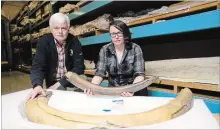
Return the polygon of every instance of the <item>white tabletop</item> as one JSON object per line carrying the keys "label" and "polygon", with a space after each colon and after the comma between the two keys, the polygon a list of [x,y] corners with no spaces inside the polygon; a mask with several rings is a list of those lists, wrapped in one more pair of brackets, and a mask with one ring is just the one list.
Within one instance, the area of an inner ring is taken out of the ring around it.
{"label": "white tabletop", "polygon": [[[157,107],[167,103],[174,98],[150,97],[125,97],[103,96],[88,96],[82,93],[70,91],[50,90],[53,91],[53,95],[50,99],[48,105],[52,107],[63,111],[70,112],[74,112],[83,114],[94,115],[122,114],[133,113],[149,110]],[[181,116],[171,120],[165,122],[144,126],[135,127],[133,128],[156,129],[220,129],[219,125],[214,117],[205,104],[202,99],[194,99],[194,104],[191,110]],[[31,89],[21,91],[4,95],[2,97],[2,128],[5,129],[60,129],[52,126],[34,123],[26,120],[21,116],[18,110],[18,106],[23,99],[27,96]],[[114,100],[119,100],[124,101],[118,104],[113,102]],[[107,112],[103,110],[110,110]]]}

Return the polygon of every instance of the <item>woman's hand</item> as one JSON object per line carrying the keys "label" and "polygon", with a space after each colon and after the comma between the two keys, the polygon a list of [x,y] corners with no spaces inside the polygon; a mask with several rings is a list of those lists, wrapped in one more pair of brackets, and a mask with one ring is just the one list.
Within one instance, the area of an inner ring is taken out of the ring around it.
{"label": "woman's hand", "polygon": [[127,92],[123,92],[122,91],[121,96],[128,97],[130,97],[134,95],[134,93]]}
{"label": "woman's hand", "polygon": [[88,95],[94,95],[91,91],[90,89],[84,89],[84,93]]}

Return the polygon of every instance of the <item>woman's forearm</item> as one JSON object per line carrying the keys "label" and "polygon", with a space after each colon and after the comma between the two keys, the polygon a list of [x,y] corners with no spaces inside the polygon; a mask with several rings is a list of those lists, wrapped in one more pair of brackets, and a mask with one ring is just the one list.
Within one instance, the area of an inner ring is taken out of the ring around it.
{"label": "woman's forearm", "polygon": [[134,79],[133,84],[136,83],[143,81],[145,79],[144,76],[138,76]]}

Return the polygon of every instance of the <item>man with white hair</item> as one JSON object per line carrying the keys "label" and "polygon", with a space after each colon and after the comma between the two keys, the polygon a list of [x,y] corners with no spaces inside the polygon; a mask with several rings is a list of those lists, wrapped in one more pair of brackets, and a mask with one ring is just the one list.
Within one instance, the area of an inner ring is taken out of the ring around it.
{"label": "man with white hair", "polygon": [[76,37],[69,33],[70,21],[67,15],[60,13],[55,13],[50,17],[49,24],[51,31],[51,33],[43,36],[39,41],[37,45],[36,54],[33,60],[31,74],[30,73],[31,81],[33,86],[33,90],[29,94],[27,97],[27,100],[32,99],[36,97],[36,95],[41,94],[45,95],[42,85],[45,78],[46,83],[46,87],[50,89],[57,89],[61,87],[73,86],[65,79],[65,72],[70,71],[80,74],[84,74],[84,61],[81,48],[81,45],[79,41]]}

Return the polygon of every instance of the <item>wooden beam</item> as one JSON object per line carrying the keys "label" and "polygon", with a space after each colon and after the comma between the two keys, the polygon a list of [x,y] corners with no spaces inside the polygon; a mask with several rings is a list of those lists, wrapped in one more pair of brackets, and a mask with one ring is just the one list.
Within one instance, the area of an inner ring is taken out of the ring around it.
{"label": "wooden beam", "polygon": [[218,85],[206,84],[199,83],[187,82],[176,81],[163,79],[160,79],[154,83],[169,85],[181,87],[193,88],[195,89],[206,90],[220,92],[220,87],[219,89]]}
{"label": "wooden beam", "polygon": [[[96,69],[92,69],[94,70],[85,70],[84,73],[86,75],[93,75],[94,76],[96,72]],[[106,74],[106,77],[108,77],[108,74]]]}
{"label": "wooden beam", "polygon": [[107,31],[109,30],[96,29],[95,31],[95,35],[99,35],[105,33],[109,32]]}
{"label": "wooden beam", "polygon": [[176,94],[180,92],[180,88],[176,85],[174,85],[174,93],[176,93]]}
{"label": "wooden beam", "polygon": [[220,9],[220,0],[218,0],[217,9]]}
{"label": "wooden beam", "polygon": [[95,69],[93,70],[86,70],[85,69],[84,74],[89,75],[95,75],[96,70]]}

